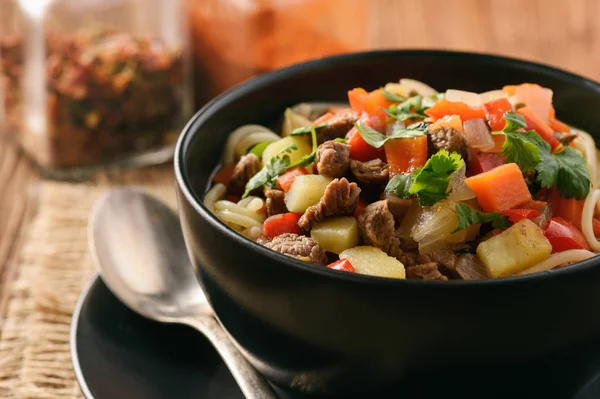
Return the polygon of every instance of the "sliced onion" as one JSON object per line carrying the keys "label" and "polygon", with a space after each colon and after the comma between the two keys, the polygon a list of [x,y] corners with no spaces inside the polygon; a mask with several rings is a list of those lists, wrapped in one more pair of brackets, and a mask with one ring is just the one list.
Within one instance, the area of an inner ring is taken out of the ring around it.
{"label": "sliced onion", "polygon": [[535,85],[521,85],[517,87],[514,99],[517,103],[521,103],[525,104],[543,121],[547,124],[549,115],[552,109],[552,104],[553,90]]}
{"label": "sliced onion", "polygon": [[423,208],[416,222],[412,228],[411,237],[419,243],[419,252],[422,254],[428,254],[444,248],[454,243],[464,242],[467,233],[464,229],[454,234],[451,232],[456,229],[458,222],[457,216],[455,211],[456,203],[447,199],[439,202],[433,206]]}
{"label": "sliced onion", "polygon": [[495,147],[495,142],[490,133],[489,127],[483,119],[478,118],[465,121],[463,124],[463,133],[470,147],[485,152]]}
{"label": "sliced onion", "polygon": [[434,95],[438,93],[435,89],[419,81],[411,79],[401,79],[399,83],[401,85],[406,97],[409,97],[413,92],[423,97],[426,97]]}
{"label": "sliced onion", "polygon": [[237,143],[235,147],[235,155],[239,158],[247,153],[248,150],[255,145],[261,143],[268,143],[273,142],[280,139],[280,136],[270,131],[263,131],[259,132],[255,132],[241,138]]}
{"label": "sliced onion", "polygon": [[276,134],[265,126],[253,124],[247,124],[249,125],[244,125],[234,130],[229,136],[226,143],[224,154],[224,164],[230,164],[236,161],[235,157],[235,153],[236,147],[239,141],[246,136],[258,132],[270,132]]}
{"label": "sliced onion", "polygon": [[480,94],[481,99],[484,104],[504,98],[508,98],[508,96],[506,92],[502,90],[495,90],[486,92]]}
{"label": "sliced onion", "polygon": [[449,195],[448,199],[451,201],[459,202],[475,198],[475,193],[466,184],[466,167],[464,164],[460,169],[453,174],[450,178],[449,188],[452,190]]}
{"label": "sliced onion", "polygon": [[288,136],[293,130],[297,128],[311,125],[312,121],[306,117],[300,114],[294,112],[291,108],[287,108],[284,113],[284,119],[282,127],[282,136]]}
{"label": "sliced onion", "polygon": [[460,90],[451,89],[446,91],[445,99],[449,101],[456,102],[462,102],[473,108],[482,108],[483,104],[482,100],[479,94]]}

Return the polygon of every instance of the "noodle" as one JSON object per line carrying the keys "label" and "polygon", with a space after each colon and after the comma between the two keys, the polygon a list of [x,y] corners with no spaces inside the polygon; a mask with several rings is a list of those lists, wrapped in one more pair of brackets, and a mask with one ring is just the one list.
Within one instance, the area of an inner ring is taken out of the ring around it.
{"label": "noodle", "polygon": [[553,254],[547,259],[519,273],[519,275],[525,275],[550,270],[556,267],[578,262],[588,259],[597,255],[595,253],[585,250],[580,249],[578,250],[569,250]]}
{"label": "noodle", "polygon": [[597,170],[598,166],[597,161],[597,150],[594,139],[592,137],[589,133],[573,128],[572,129],[573,131],[579,134],[578,138],[573,141],[577,149],[581,152],[583,156],[586,161],[587,165],[590,175],[591,181],[594,186],[598,186],[598,175]]}
{"label": "noodle", "polygon": [[246,208],[239,205],[230,201],[225,200],[221,200],[214,203],[214,208],[217,212],[226,210],[235,213],[252,218],[261,224],[265,219],[265,217],[257,212],[257,211]]}
{"label": "noodle", "polygon": [[246,228],[254,226],[258,227],[262,227],[262,222],[259,222],[255,219],[249,216],[241,214],[225,209],[226,210],[216,211],[215,213],[222,221],[236,224]]}
{"label": "noodle", "polygon": [[235,160],[235,154],[237,143],[243,138],[254,133],[261,132],[268,132],[276,134],[266,127],[261,125],[251,124],[247,124],[249,125],[244,125],[236,129],[230,134],[225,146],[224,154],[223,159],[225,164],[232,164]]}
{"label": "noodle", "polygon": [[596,204],[600,198],[600,189],[595,189],[588,195],[585,201],[582,213],[582,220],[581,222],[582,232],[588,244],[592,250],[596,251],[600,251],[600,243],[597,239],[594,233],[593,228],[593,220],[595,209]]}
{"label": "noodle", "polygon": [[213,186],[208,192],[205,196],[204,200],[204,204],[210,211],[214,213],[214,205],[216,201],[224,197],[226,190],[226,186],[222,184],[218,183]]}

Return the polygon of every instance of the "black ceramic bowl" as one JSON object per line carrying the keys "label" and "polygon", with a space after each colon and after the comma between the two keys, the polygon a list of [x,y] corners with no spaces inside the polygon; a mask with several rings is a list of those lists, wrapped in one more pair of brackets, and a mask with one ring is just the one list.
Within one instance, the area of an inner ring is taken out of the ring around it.
{"label": "black ceramic bowl", "polygon": [[[175,158],[181,220],[188,249],[199,280],[220,320],[244,351],[250,362],[275,383],[310,391],[357,391],[394,382],[419,371],[434,374],[451,370],[497,370],[488,367],[505,367],[501,373],[507,373],[518,364],[539,359],[551,359],[575,346],[592,341],[600,332],[600,259],[587,260],[576,265],[540,274],[482,281],[432,281],[398,280],[343,273],[299,261],[268,250],[229,229],[204,207],[201,200],[209,183],[209,177],[219,161],[227,133],[246,123],[270,123],[278,119],[286,107],[304,101],[344,101],[348,90],[358,86],[372,89],[405,76],[421,80],[440,90],[455,88],[479,92],[495,89],[511,83],[535,82],[555,90],[554,104],[560,119],[595,134],[600,122],[600,85],[578,76],[542,65],[489,55],[436,51],[380,51],[336,56],[294,66],[259,77],[229,91],[211,102],[196,114],[186,127],[178,143]],[[489,373],[492,380],[506,385],[514,376]],[[467,375],[454,383],[467,385],[473,383]]]}

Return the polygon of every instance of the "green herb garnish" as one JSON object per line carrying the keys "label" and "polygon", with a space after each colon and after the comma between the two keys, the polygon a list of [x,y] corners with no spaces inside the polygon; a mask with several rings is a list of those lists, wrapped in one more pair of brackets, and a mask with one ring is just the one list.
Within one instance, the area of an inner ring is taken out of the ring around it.
{"label": "green herb garnish", "polygon": [[382,94],[387,101],[396,102],[403,102],[407,99],[395,93],[385,89],[386,88],[382,88]]}
{"label": "green herb garnish", "polygon": [[411,138],[423,136],[427,134],[427,127],[422,124],[416,124],[412,125],[407,128],[397,130],[390,136],[386,136],[373,129],[360,120],[355,125],[362,138],[370,145],[375,148],[381,148],[387,141],[400,138]]}
{"label": "green herb garnish", "polygon": [[264,151],[271,143],[272,142],[262,142],[264,143],[259,143],[253,146],[247,153],[251,153],[255,155],[256,155],[260,160]]}
{"label": "green herb garnish", "polygon": [[475,224],[479,224],[492,223],[493,228],[504,228],[508,227],[512,224],[509,219],[499,212],[482,213],[475,210],[463,203],[458,203],[455,208],[458,219],[458,224],[456,229],[451,233],[454,233]]}

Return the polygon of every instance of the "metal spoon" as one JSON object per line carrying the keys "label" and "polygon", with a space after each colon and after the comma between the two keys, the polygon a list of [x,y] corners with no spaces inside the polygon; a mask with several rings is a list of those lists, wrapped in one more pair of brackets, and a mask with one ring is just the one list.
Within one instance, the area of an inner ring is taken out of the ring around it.
{"label": "metal spoon", "polygon": [[111,291],[132,310],[147,318],[162,322],[186,324],[203,333],[221,355],[247,399],[276,399],[275,395],[269,385],[247,361],[234,345],[227,333],[217,320],[195,276],[187,254],[179,220],[173,211],[158,200],[135,188],[120,188],[108,193],[98,201],[90,216],[88,233],[90,250],[103,280]]}

